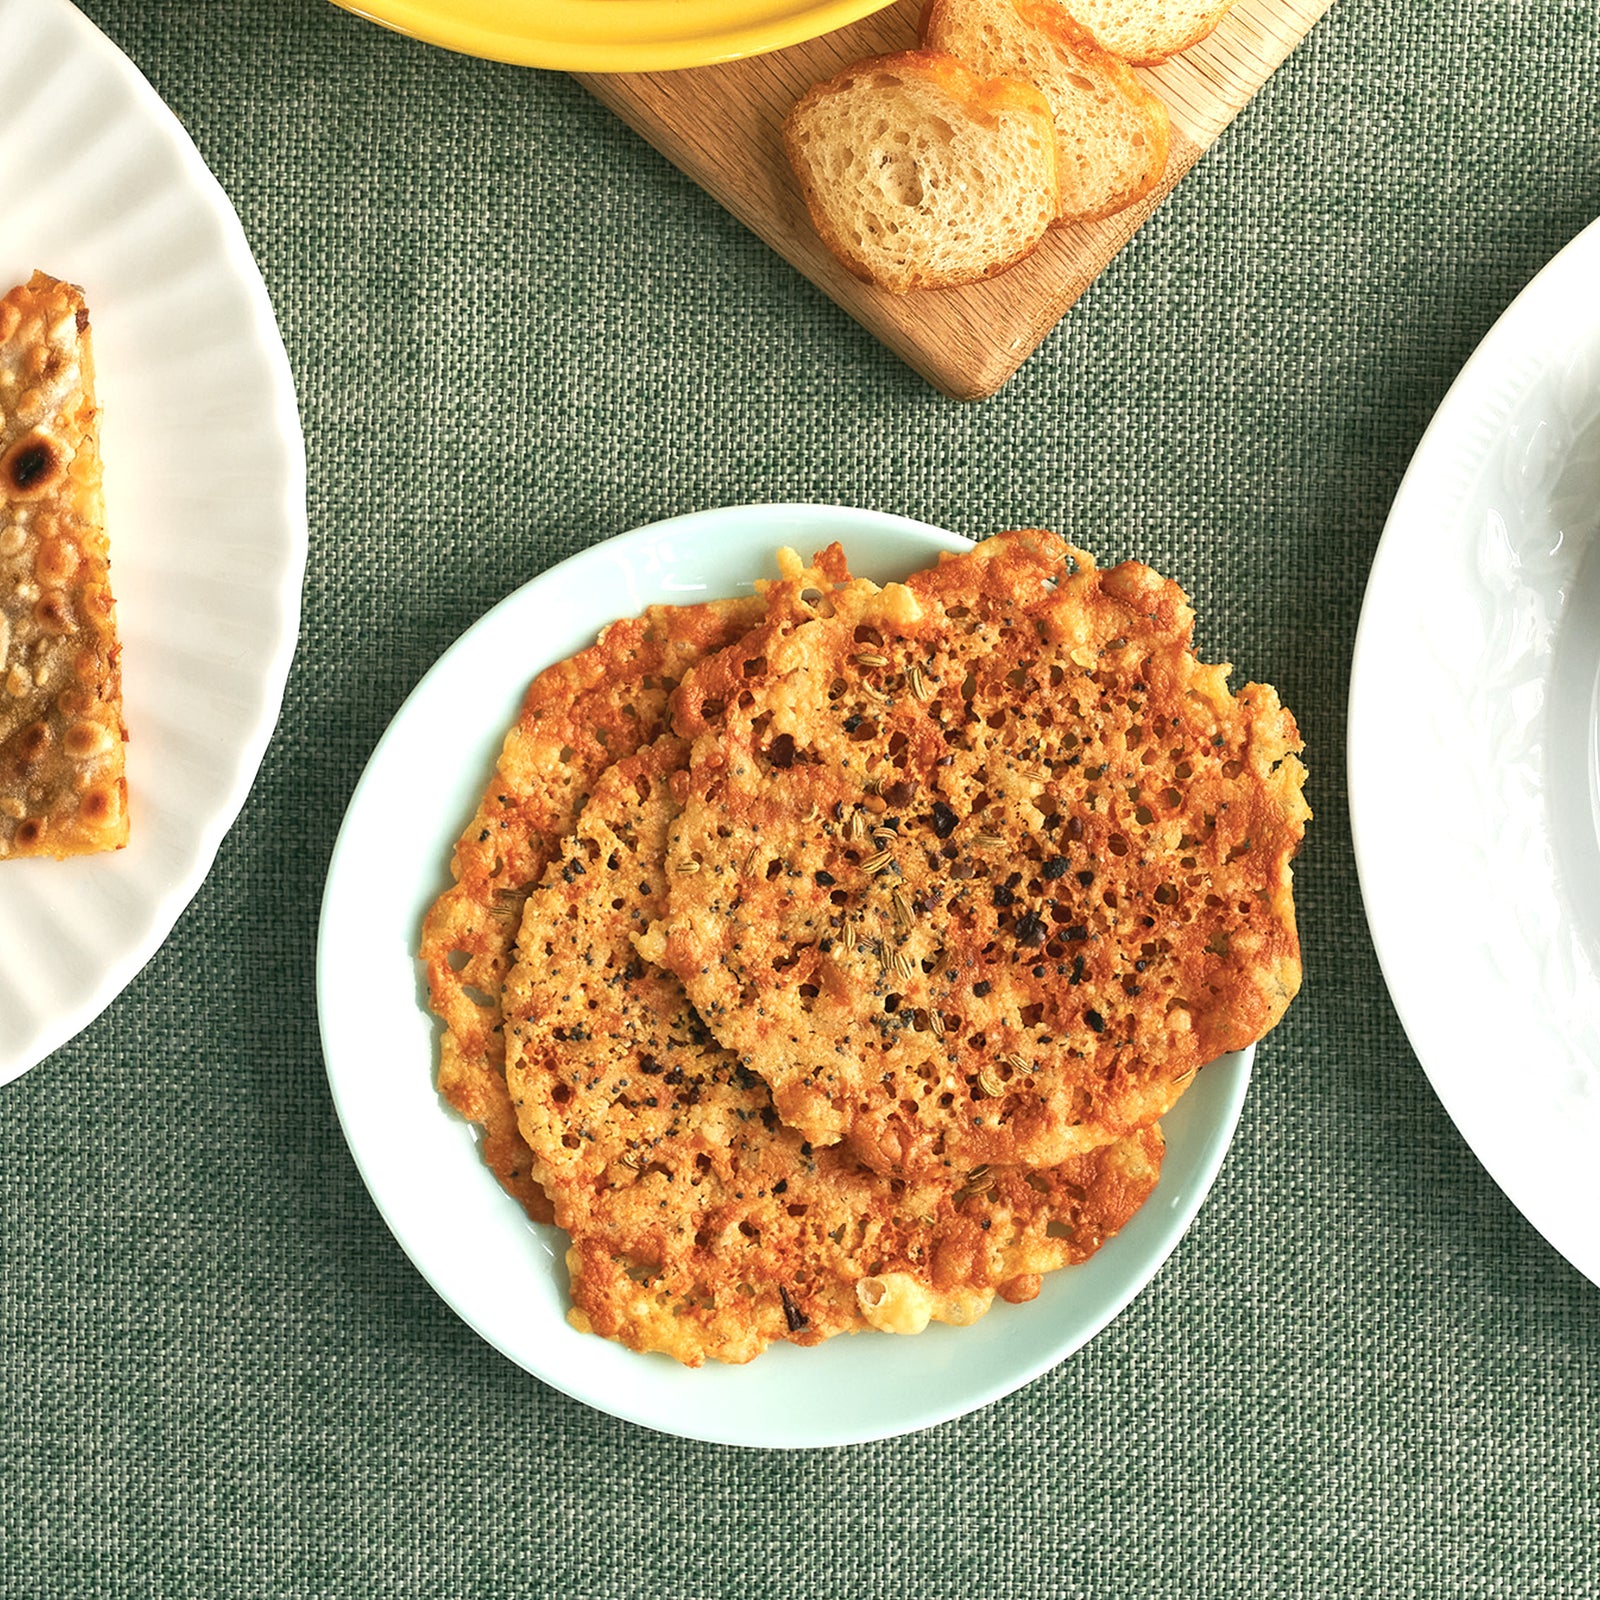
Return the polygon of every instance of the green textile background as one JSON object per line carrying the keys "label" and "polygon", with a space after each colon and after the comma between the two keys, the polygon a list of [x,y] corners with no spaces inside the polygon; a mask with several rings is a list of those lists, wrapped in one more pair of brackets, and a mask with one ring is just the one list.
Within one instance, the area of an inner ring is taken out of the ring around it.
{"label": "green textile background", "polygon": [[[1348,665],[1367,568],[1409,454],[1456,371],[1510,299],[1600,208],[1600,25],[1594,0],[1342,0],[998,399],[971,407],[941,399],[566,77],[462,59],[388,34],[315,0],[93,0],[86,8],[177,111],[238,209],[273,296],[300,391],[309,453],[311,545],[300,650],[262,774],[207,883],[150,967],[86,1033],[0,1095],[0,1595],[806,1597],[1594,1596],[1600,1593],[1600,1294],[1540,1241],[1461,1142],[1409,1050],[1383,986],[1358,897],[1342,783]],[[655,1436],[557,1395],[492,1351],[435,1298],[377,1217],[339,1135],[320,1059],[314,1004],[314,931],[325,864],[351,787],[388,719],[441,650],[500,598],[565,555],[652,518],[711,505],[792,497],[891,509],[970,533],[1027,522],[1061,529],[1108,560],[1137,554],[1183,582],[1201,611],[1201,652],[1278,686],[1306,735],[1316,819],[1297,870],[1306,990],[1262,1051],[1237,1141],[1199,1221],[1151,1287],[1099,1339],[1020,1393],[965,1419],[895,1442],[805,1454],[741,1452]]]}

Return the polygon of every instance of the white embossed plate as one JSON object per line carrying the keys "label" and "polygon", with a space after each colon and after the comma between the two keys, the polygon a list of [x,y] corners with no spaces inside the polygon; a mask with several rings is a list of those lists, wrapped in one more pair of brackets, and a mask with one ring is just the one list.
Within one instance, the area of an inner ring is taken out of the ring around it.
{"label": "white embossed plate", "polygon": [[1600,1283],[1600,739],[1600,223],[1593,224],[1552,261],[1507,310],[1463,370],[1435,416],[1402,483],[1372,569],[1357,638],[1349,704],[1349,795],[1360,882],[1383,971],[1410,1042],[1461,1133],[1514,1204],[1571,1264]]}
{"label": "white embossed plate", "polygon": [[722,509],[674,519],[604,542],[535,579],[490,612],[440,659],[396,715],[354,793],[329,867],[318,944],[318,1004],[329,1079],[346,1137],[366,1184],[391,1230],[432,1286],[476,1332],[529,1372],[596,1408],[671,1434],[763,1448],[835,1445],[892,1436],[955,1417],[1007,1394],[1064,1359],[1100,1330],[1150,1281],[1193,1219],[1225,1156],[1243,1103],[1253,1051],[1211,1062],[1163,1125],[1169,1145],[1157,1191],[1123,1231],[1086,1264],[1047,1276],[1040,1298],[1022,1307],[1001,1303],[969,1329],[936,1325],[911,1340],[874,1332],[837,1338],[813,1349],[777,1345],[746,1366],[686,1370],[666,1356],[644,1356],[569,1328],[560,1233],[533,1226],[483,1166],[470,1130],[433,1090],[437,1042],[415,954],[424,912],[446,884],[452,843],[472,813],[529,680],[543,667],[584,647],[607,622],[654,604],[745,593],[784,544],[810,552],[838,538],[857,573],[882,580],[903,576],[967,541],[905,518],[828,507],[776,506]]}
{"label": "white embossed plate", "polygon": [[201,883],[252,782],[276,718],[295,639],[306,541],[303,449],[289,369],[260,276],[231,207],[175,118],[128,60],[64,0],[0,0],[0,280],[6,288],[40,268],[85,287],[94,331],[112,566],[122,640],[132,839],[124,852],[68,862],[0,862],[0,1084],[25,1071],[95,1018],[152,956]]}

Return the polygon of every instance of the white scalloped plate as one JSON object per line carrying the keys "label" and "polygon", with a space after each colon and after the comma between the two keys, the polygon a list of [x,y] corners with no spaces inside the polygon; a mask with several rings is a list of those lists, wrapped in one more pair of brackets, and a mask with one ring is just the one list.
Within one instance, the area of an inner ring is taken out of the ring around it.
{"label": "white scalloped plate", "polygon": [[1354,655],[1349,711],[1349,792],[1356,856],[1367,913],[1386,980],[1410,1042],[1459,1130],[1515,1206],[1575,1268],[1600,1284],[1600,747],[1600,222],[1563,250],[1519,296],[1480,345],[1438,410],[1401,485],[1371,572]]}
{"label": "white scalloped plate", "polygon": [[1026,1306],[1000,1304],[971,1328],[934,1326],[912,1340],[869,1332],[806,1349],[779,1344],[747,1366],[687,1370],[665,1356],[645,1356],[570,1329],[559,1233],[532,1225],[484,1167],[469,1127],[445,1107],[432,1086],[437,1044],[415,954],[424,912],[448,882],[451,846],[472,812],[529,680],[543,667],[584,647],[605,623],[648,605],[747,592],[784,544],[810,552],[838,538],[857,573],[882,580],[903,576],[967,541],[901,517],[829,507],[781,505],[715,510],[660,523],[602,543],[531,581],[479,621],[431,669],[386,731],[353,795],[330,865],[319,933],[318,1002],[328,1076],[346,1137],[367,1186],[394,1235],[442,1298],[484,1338],[533,1375],[596,1408],[671,1434],[750,1447],[807,1447],[861,1442],[928,1427],[1000,1398],[1063,1360],[1105,1326],[1153,1277],[1197,1213],[1230,1144],[1245,1095],[1253,1051],[1212,1062],[1163,1124],[1169,1145],[1158,1189],[1125,1229],[1086,1264],[1047,1276],[1041,1297]]}
{"label": "white scalloped plate", "polygon": [[7,287],[40,268],[86,288],[94,331],[112,566],[123,647],[132,841],[124,852],[62,863],[28,860],[0,863],[0,1084],[18,1076],[97,1017],[155,952],[202,881],[253,780],[275,721],[295,641],[306,545],[303,449],[292,381],[266,293],[233,210],[176,119],[128,60],[64,0],[0,3],[0,283]]}

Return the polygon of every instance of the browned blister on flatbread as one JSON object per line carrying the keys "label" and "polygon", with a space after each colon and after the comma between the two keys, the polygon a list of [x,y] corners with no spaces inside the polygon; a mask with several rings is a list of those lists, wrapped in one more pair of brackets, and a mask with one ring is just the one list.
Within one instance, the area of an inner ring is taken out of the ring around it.
{"label": "browned blister on flatbread", "polygon": [[129,836],[119,645],[111,590],[88,312],[80,289],[38,273],[0,299],[0,859],[37,856],[61,858],[123,847]]}
{"label": "browned blister on flatbread", "polygon": [[[530,686],[477,810],[454,848],[451,886],[435,901],[425,920],[419,952],[426,968],[432,1009],[444,1022],[437,1082],[445,1099],[482,1130],[482,1153],[491,1170],[537,1221],[550,1221],[550,1206],[533,1176],[505,1087],[500,997],[524,900],[560,847],[601,771],[664,732],[669,696],[690,666],[740,637],[764,612],[759,595],[680,607],[658,606],[607,627],[594,645],[540,673]],[[844,580],[843,554],[834,546],[818,555],[806,583]]]}
{"label": "browned blister on flatbread", "polygon": [[1307,821],[1297,727],[1270,687],[1227,691],[1227,667],[1202,665],[1191,652],[1193,613],[1178,587],[1136,562],[1103,571],[1053,534],[1002,534],[899,585],[848,584],[796,626],[793,596],[774,595],[775,619],[688,675],[674,702],[675,729],[694,743],[685,803],[670,844],[670,908],[655,947],[719,1042],[769,1083],[781,1118],[818,1144],[842,1140],[874,1170],[917,1177],[989,1163],[1051,1164],[1123,1136],[1163,1115],[1205,1061],[1255,1041],[1278,1020],[1301,975],[1288,867]]}
{"label": "browned blister on flatbread", "polygon": [[666,839],[686,777],[687,746],[667,736],[602,774],[559,859],[526,903],[515,963],[505,982],[506,1076],[536,1168],[571,1239],[569,1257],[575,1326],[692,1364],[745,1361],[776,1340],[812,1345],[838,1333],[875,1328],[912,1334],[934,1320],[967,1324],[986,1312],[995,1297],[1032,1299],[1042,1273],[1083,1260],[1129,1219],[1156,1182],[1163,1146],[1156,1128],[1048,1170],[980,1167],[907,1184],[871,1173],[845,1147],[815,1148],[776,1117],[765,1083],[712,1040],[678,981],[643,957],[667,901]]}

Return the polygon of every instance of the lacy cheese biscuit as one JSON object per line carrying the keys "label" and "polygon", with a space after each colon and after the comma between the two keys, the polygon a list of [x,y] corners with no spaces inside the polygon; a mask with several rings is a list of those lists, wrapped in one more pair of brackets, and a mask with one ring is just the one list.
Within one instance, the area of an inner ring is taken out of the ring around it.
{"label": "lacy cheese biscuit", "polygon": [[669,695],[689,665],[741,635],[762,610],[758,598],[680,607],[654,606],[639,617],[610,624],[593,646],[539,674],[527,691],[517,724],[508,732],[494,773],[474,816],[453,849],[452,886],[435,901],[424,922],[420,953],[427,972],[432,1009],[444,1021],[437,1086],[453,1107],[481,1128],[483,1157],[507,1190],[523,1203],[535,1221],[550,1221],[551,1209],[533,1177],[504,1085],[500,995],[524,901],[556,853],[600,772],[663,732]]}
{"label": "lacy cheese biscuit", "polygon": [[674,701],[674,729],[694,744],[684,807],[670,840],[669,911],[650,949],[682,982],[714,1038],[771,1086],[779,1116],[818,1145],[847,1139],[854,1155],[879,1172],[917,1178],[991,1163],[1053,1164],[1146,1126],[1165,1112],[1204,1062],[1257,1040],[1283,1013],[1300,975],[1289,866],[1307,819],[1296,724],[1269,687],[1228,692],[1226,667],[1202,665],[1191,652],[1193,613],[1178,587],[1135,562],[1105,571],[1048,533],[1000,535],[899,585],[848,584],[796,627],[791,596],[775,595],[777,618],[688,674]]}
{"label": "lacy cheese biscuit", "polygon": [[1156,1128],[1049,1170],[979,1168],[910,1184],[871,1173],[842,1146],[819,1149],[779,1122],[763,1081],[715,1043],[675,979],[640,957],[647,928],[665,910],[667,838],[688,749],[670,736],[607,770],[541,887],[529,897],[503,999],[507,1033],[506,1078],[539,1176],[573,1242],[568,1255],[576,1326],[692,1364],[747,1361],[775,1339],[807,1345],[868,1327],[913,1334],[934,1320],[968,1324],[987,1311],[995,1296],[1024,1301],[1038,1292],[1040,1273],[1085,1259],[1132,1215],[1157,1180],[1163,1143]]}
{"label": "lacy cheese biscuit", "polygon": [[[482,1130],[482,1153],[491,1170],[538,1222],[552,1219],[548,1202],[529,1170],[529,1158],[506,1093],[500,999],[524,900],[557,853],[600,772],[664,732],[669,696],[690,666],[742,636],[765,611],[759,594],[680,607],[658,606],[607,627],[593,646],[539,674],[527,691],[517,724],[508,733],[490,783],[452,854],[452,886],[437,899],[425,920],[419,952],[427,973],[431,1006],[444,1023],[437,1082],[445,1100]],[[787,574],[802,589],[846,580],[843,556],[836,546],[821,552],[808,570],[796,558]]]}

